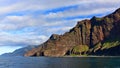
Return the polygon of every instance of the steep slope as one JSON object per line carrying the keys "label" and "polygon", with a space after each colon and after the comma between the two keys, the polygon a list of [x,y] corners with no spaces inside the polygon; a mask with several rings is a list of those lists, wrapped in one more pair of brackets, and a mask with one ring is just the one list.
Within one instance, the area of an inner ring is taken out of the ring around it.
{"label": "steep slope", "polygon": [[68,32],[67,32],[62,35],[53,34],[45,43],[41,44],[38,48],[34,48],[26,53],[24,56],[56,56],[54,57],[69,55],[75,54],[76,55],[85,55],[83,54],[92,55],[120,55],[120,35],[119,37],[120,33],[120,8],[113,13],[106,16],[102,18],[93,17],[92,19],[88,20],[83,20],[78,22],[77,25]]}

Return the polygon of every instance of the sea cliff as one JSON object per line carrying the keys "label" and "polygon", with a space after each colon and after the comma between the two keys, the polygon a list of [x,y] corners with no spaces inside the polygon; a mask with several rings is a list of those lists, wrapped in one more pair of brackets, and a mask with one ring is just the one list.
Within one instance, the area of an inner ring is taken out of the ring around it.
{"label": "sea cliff", "polygon": [[78,21],[76,26],[69,30],[71,31],[67,32],[66,32],[62,35],[53,34],[47,41],[40,45],[36,48],[34,48],[31,50],[27,51],[24,55],[25,56],[45,56],[58,57],[63,56],[80,55],[78,56],[85,55],[97,55],[102,56],[100,55],[109,56],[120,56],[120,8],[114,12],[101,18],[95,17],[95,16],[89,20],[88,19],[80,21]]}

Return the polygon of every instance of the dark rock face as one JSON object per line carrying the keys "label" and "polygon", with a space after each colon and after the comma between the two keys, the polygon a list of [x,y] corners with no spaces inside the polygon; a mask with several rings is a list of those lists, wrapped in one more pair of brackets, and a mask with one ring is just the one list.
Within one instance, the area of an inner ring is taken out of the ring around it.
{"label": "dark rock face", "polygon": [[[113,13],[102,18],[93,17],[91,20],[87,20],[79,21],[75,27],[70,30],[70,31],[65,33],[62,35],[53,34],[46,42],[42,44],[37,48],[35,48],[27,52],[24,56],[53,56],[57,57],[59,56],[70,55],[71,52],[74,47],[80,45],[82,46],[87,45],[89,48],[88,54],[105,55],[114,55],[119,54],[120,56],[120,52],[118,51],[117,53],[117,50],[120,50],[119,41],[120,43],[120,9],[117,10]],[[107,49],[107,45],[104,44],[107,42],[111,42],[114,41],[118,41],[118,43],[114,46],[109,46],[111,47]],[[97,43],[98,44],[101,43],[98,47]]]}

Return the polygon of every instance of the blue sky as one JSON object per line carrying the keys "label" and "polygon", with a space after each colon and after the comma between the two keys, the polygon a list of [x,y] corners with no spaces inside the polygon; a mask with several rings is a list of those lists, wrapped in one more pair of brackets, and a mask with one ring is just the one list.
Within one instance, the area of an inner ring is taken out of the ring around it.
{"label": "blue sky", "polygon": [[42,0],[0,0],[0,54],[13,51],[16,49],[30,45],[38,45],[44,42],[49,38],[51,34],[55,33],[56,34],[62,34],[70,29],[76,25],[77,21],[79,21],[85,19],[89,19],[93,17],[94,16],[102,17],[103,16],[113,12],[115,10],[120,7],[120,0],[116,0],[112,1],[108,0],[70,0],[46,0],[48,1]]}

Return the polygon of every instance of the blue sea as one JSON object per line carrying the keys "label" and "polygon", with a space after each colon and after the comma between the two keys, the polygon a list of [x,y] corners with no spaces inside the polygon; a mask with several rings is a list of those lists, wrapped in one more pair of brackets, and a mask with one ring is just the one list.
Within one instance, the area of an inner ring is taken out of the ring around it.
{"label": "blue sea", "polygon": [[0,57],[0,68],[120,68],[120,57],[61,57],[57,58],[53,57]]}

